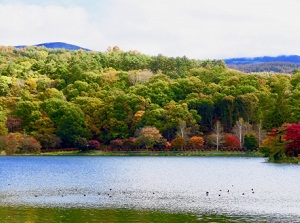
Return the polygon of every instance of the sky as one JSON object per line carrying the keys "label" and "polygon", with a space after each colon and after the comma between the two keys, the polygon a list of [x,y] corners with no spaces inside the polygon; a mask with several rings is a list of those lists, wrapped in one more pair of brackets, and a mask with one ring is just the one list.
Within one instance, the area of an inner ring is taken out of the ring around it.
{"label": "sky", "polygon": [[64,0],[0,0],[0,45],[8,46],[23,45],[31,45],[49,42],[65,42],[98,51],[106,51],[109,46],[119,46],[123,51],[136,50],[149,55],[184,56],[195,59],[220,59],[242,57],[289,55],[300,55],[300,0],[294,0]]}

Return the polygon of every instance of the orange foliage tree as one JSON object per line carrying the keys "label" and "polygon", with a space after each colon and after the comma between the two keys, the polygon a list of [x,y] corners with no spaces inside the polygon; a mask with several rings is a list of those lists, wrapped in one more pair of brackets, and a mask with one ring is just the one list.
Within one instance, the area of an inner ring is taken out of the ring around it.
{"label": "orange foliage tree", "polygon": [[186,143],[183,137],[177,137],[179,138],[175,138],[174,141],[173,139],[171,143],[173,151],[174,150],[178,150],[183,149]]}
{"label": "orange foliage tree", "polygon": [[189,143],[193,148],[194,149],[201,149],[202,145],[203,147],[204,141],[203,137],[199,136],[194,136],[190,138]]}

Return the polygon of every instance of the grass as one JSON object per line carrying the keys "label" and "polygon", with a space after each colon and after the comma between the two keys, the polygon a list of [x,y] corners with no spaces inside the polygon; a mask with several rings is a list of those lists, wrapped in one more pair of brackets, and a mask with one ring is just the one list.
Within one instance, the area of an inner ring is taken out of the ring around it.
{"label": "grass", "polygon": [[258,152],[251,152],[229,151],[140,151],[136,152],[132,151],[105,151],[94,150],[86,152],[72,151],[64,151],[52,152],[42,153],[39,155],[48,156],[205,156],[216,157],[220,156],[225,157],[230,157],[234,156],[241,157],[262,157],[262,154]]}

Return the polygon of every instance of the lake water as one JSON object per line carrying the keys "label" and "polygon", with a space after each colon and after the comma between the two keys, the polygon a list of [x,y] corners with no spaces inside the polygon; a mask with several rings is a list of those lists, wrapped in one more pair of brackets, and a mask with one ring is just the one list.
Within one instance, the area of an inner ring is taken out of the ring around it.
{"label": "lake water", "polygon": [[15,222],[290,222],[300,222],[300,165],[278,164],[267,163],[264,158],[182,157],[37,157],[0,157],[0,222],[8,223]]}

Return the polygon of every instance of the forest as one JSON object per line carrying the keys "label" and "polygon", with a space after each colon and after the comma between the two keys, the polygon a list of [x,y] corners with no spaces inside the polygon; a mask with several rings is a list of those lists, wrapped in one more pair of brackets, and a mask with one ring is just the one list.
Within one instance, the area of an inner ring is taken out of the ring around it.
{"label": "forest", "polygon": [[119,47],[108,48],[106,52],[89,52],[82,50],[71,51],[63,49],[50,49],[32,46],[19,49],[12,47],[0,46],[0,152],[7,154],[31,153],[62,148],[77,148],[83,151],[90,149],[112,148],[127,150],[141,149],[172,150],[213,148],[218,150],[234,148],[253,150],[261,147],[265,154],[279,157],[283,155],[298,156],[300,149],[299,131],[300,111],[300,71],[293,74],[259,73],[247,73],[227,68],[223,60],[199,60],[183,57],[149,56],[136,51],[123,52]]}

